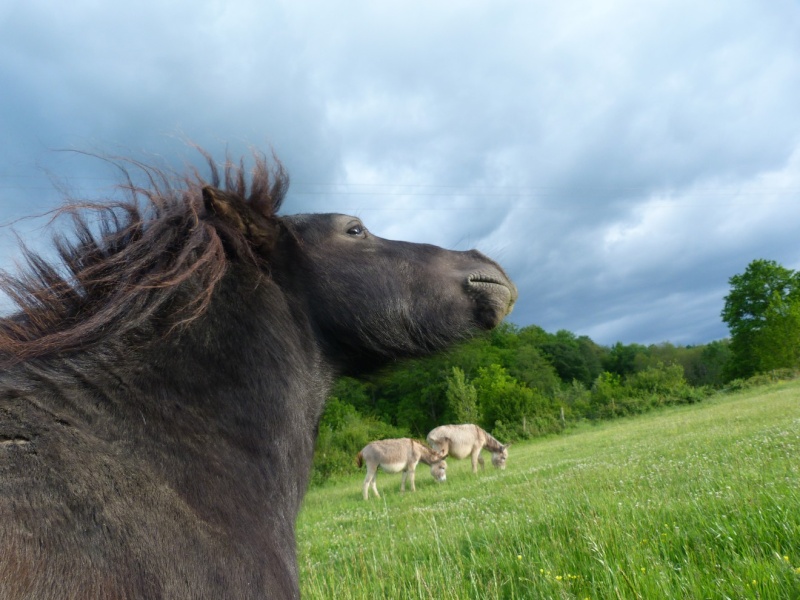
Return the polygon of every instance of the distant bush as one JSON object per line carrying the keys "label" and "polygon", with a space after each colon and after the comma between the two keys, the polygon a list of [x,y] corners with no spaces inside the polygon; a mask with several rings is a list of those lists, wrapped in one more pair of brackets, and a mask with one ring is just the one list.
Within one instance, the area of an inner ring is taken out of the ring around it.
{"label": "distant bush", "polygon": [[706,385],[694,387],[688,386],[681,397],[687,404],[691,404],[702,401],[720,392],[712,386]]}
{"label": "distant bush", "polygon": [[478,369],[478,376],[472,380],[477,395],[479,408],[481,415],[480,424],[495,433],[498,421],[506,437],[517,440],[524,439],[560,430],[560,425],[555,415],[556,407],[540,391],[533,389],[511,377],[503,367],[493,364],[488,367]]}
{"label": "distant bush", "polygon": [[586,388],[583,383],[577,380],[573,380],[571,384],[556,391],[554,396],[556,403],[563,411],[564,421],[575,421],[583,419],[590,412],[591,396],[591,391]]}
{"label": "distant bush", "polygon": [[603,419],[641,413],[657,407],[676,404],[685,404],[698,402],[715,392],[709,387],[692,387],[685,381],[683,366],[679,364],[665,365],[659,362],[640,371],[627,375],[624,379],[618,374],[605,372],[596,379],[590,392],[588,416],[593,419]]}
{"label": "distant bush", "polygon": [[748,385],[746,379],[742,378],[736,378],[729,381],[724,388],[723,391],[729,393],[747,389]]}
{"label": "distant bush", "polygon": [[479,419],[477,400],[477,392],[474,386],[467,381],[464,371],[458,367],[452,367],[450,375],[447,378],[446,397],[449,408],[458,423],[476,423]]}
{"label": "distant bush", "polygon": [[649,366],[645,369],[630,375],[626,379],[626,385],[635,392],[642,392],[662,397],[679,396],[688,386],[684,377],[684,371],[682,365],[674,364],[667,366],[660,362],[653,366]]}
{"label": "distant bush", "polygon": [[752,378],[750,379],[759,380],[765,384],[777,381],[783,381],[795,379],[800,375],[800,371],[794,368],[781,368],[768,371],[769,372],[760,373]]}
{"label": "distant bush", "polygon": [[631,401],[629,389],[624,386],[620,375],[606,371],[600,374],[593,383],[590,394],[590,408],[588,416],[593,419],[613,418],[629,414]]}
{"label": "distant bush", "polygon": [[516,442],[561,432],[564,428],[561,422],[555,416],[545,415],[528,418],[526,417],[519,421],[505,422],[497,419],[491,431],[492,435],[504,443]]}
{"label": "distant bush", "polygon": [[734,392],[757,387],[781,381],[796,379],[800,374],[797,369],[786,368],[782,369],[777,369],[767,372],[757,374],[745,379],[741,378],[734,379],[728,382],[724,389],[725,392]]}

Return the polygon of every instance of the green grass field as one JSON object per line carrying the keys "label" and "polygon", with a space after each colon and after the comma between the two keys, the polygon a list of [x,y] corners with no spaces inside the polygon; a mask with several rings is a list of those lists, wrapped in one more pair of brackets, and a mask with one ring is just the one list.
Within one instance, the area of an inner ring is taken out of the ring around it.
{"label": "green grass field", "polygon": [[438,599],[637,598],[647,599],[800,598],[800,382],[794,381],[624,420],[584,427],[570,434],[512,446],[506,471],[495,471],[488,462],[485,471],[473,476],[468,461],[448,461],[448,482],[436,485],[424,464],[417,468],[417,493],[399,493],[400,476],[379,472],[378,485],[383,497],[364,502],[360,496],[364,472],[308,493],[298,523],[298,547],[302,593],[305,599],[433,598]]}

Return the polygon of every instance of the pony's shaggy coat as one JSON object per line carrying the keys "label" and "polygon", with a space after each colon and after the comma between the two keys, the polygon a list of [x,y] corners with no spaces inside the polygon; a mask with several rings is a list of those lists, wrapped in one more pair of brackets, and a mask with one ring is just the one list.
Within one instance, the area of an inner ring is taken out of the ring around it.
{"label": "pony's shaggy coat", "polygon": [[336,214],[277,216],[289,181],[279,163],[257,157],[249,177],[243,166],[227,163],[221,176],[210,159],[210,182],[193,172],[180,180],[134,162],[125,168],[146,175],[145,186],[126,178],[127,199],[94,207],[80,203],[61,210],[74,218],[73,240],[57,239],[60,266],[27,252],[29,269],[19,277],[3,277],[2,290],[16,302],[19,310],[0,322],[0,599],[298,598],[294,523],[307,484],[318,421],[332,381],[341,373],[357,375],[401,357],[427,354],[500,322],[516,299],[516,290],[499,267],[476,251],[461,252],[376,238],[356,218]]}

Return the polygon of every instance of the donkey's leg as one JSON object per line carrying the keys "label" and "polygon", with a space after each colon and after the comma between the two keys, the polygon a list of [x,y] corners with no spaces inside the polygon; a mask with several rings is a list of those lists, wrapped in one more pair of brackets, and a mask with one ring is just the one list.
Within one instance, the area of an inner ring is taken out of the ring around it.
{"label": "donkey's leg", "polygon": [[371,482],[371,475],[369,465],[367,465],[367,470],[366,475],[364,480],[362,492],[364,500],[368,500],[369,492],[369,486]]}
{"label": "donkey's leg", "polygon": [[410,465],[409,464],[408,470],[409,472],[410,486],[411,491],[416,491],[415,488],[415,471],[417,464],[418,463],[414,463]]}
{"label": "donkey's leg", "polygon": [[373,475],[371,487],[376,497],[380,498],[380,495],[378,491],[376,483],[377,474],[377,465],[375,469],[376,473]]}
{"label": "donkey's leg", "polygon": [[378,466],[367,463],[367,473],[364,481],[363,488],[363,496],[364,500],[368,500],[369,496],[369,490],[370,486],[371,486],[376,496],[380,497],[376,486],[376,482],[377,470]]}
{"label": "donkey's leg", "polygon": [[472,450],[471,456],[472,470],[474,474],[478,472],[477,464],[478,465],[479,461],[483,467],[482,460],[480,456],[480,448]]}
{"label": "donkey's leg", "polygon": [[485,464],[483,456],[479,454],[478,458],[478,462],[480,465],[482,471],[485,468]]}
{"label": "donkey's leg", "polygon": [[401,492],[405,492],[406,478],[407,480],[408,473],[408,469],[406,469],[402,471],[401,485]]}

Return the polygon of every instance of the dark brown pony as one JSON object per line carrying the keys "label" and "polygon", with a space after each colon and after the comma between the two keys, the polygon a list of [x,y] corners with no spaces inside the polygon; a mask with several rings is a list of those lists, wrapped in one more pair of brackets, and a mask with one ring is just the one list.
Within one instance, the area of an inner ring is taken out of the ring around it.
{"label": "dark brown pony", "polygon": [[227,163],[221,175],[209,158],[210,183],[194,173],[176,180],[155,169],[134,164],[150,181],[143,187],[126,178],[127,199],[102,206],[72,205],[61,210],[74,218],[74,237],[55,240],[60,261],[56,266],[29,251],[27,273],[1,281],[3,289],[19,309],[0,323],[0,599],[298,598],[294,527],[310,470],[318,421],[332,381],[341,374],[359,375],[399,358],[424,355],[499,324],[516,299],[516,289],[499,266],[476,251],[452,252],[434,246],[383,240],[371,234],[357,218],[337,214],[277,215],[289,181],[280,164],[257,156],[252,171]]}

